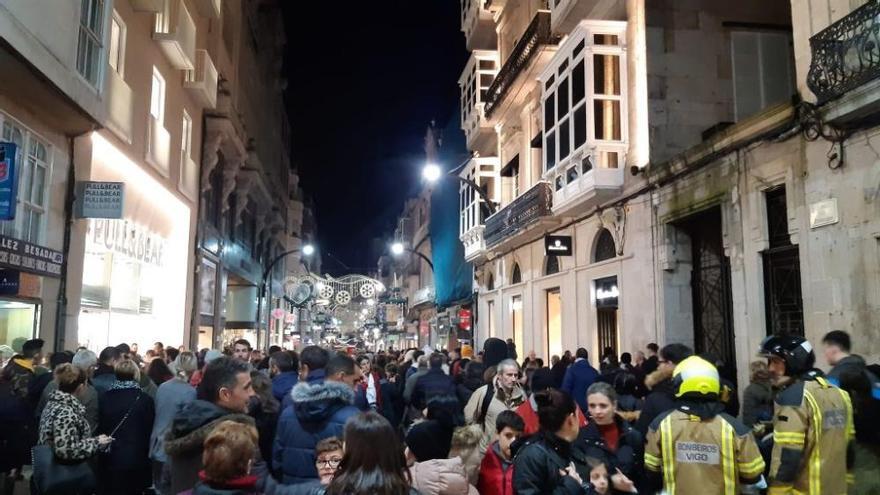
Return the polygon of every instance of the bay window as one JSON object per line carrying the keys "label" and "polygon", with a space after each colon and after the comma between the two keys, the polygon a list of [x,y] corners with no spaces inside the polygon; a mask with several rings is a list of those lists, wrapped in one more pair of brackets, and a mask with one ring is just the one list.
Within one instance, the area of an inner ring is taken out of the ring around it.
{"label": "bay window", "polygon": [[0,113],[0,129],[0,140],[17,144],[16,161],[18,171],[16,179],[19,184],[15,219],[0,222],[0,233],[36,244],[42,244],[49,198],[48,190],[51,171],[51,148],[47,142],[5,114]]}

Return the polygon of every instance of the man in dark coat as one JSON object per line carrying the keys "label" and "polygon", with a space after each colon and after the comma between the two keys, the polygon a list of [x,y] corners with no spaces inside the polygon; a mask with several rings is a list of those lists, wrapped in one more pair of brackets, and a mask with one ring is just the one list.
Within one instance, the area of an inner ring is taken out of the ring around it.
{"label": "man in dark coat", "polygon": [[646,346],[647,354],[647,358],[642,365],[641,369],[644,376],[646,376],[652,373],[658,369],[659,365],[659,360],[657,355],[659,349],[657,344],[652,342]]}
{"label": "man in dark coat", "polygon": [[[301,353],[299,359],[300,375],[306,383],[313,384],[318,384],[323,383],[325,376],[325,368],[330,358],[329,352],[325,349],[318,346],[312,345],[304,348]],[[283,398],[281,406],[282,411],[292,404],[291,394],[287,393]],[[297,383],[301,382],[299,379]]]}
{"label": "man in dark coat", "polygon": [[669,344],[661,349],[657,370],[646,377],[646,386],[652,390],[646,398],[638,420],[635,425],[635,429],[645,437],[649,427],[656,417],[664,412],[676,407],[675,387],[672,382],[672,375],[676,365],[693,354],[693,350],[682,344]]}
{"label": "man in dark coat", "polygon": [[597,370],[590,365],[588,358],[588,351],[584,348],[579,348],[576,352],[576,361],[567,369],[561,386],[561,390],[569,394],[576,402],[583,412],[588,410],[586,396],[587,389],[594,383],[599,376]]}
{"label": "man in dark coat", "polygon": [[411,398],[411,404],[416,408],[420,410],[425,408],[427,403],[432,397],[440,395],[449,395],[457,398],[455,383],[453,379],[444,373],[442,367],[445,358],[442,354],[434,353],[429,358],[429,370],[417,379]]}
{"label": "man in dark coat", "polygon": [[341,355],[330,359],[325,368],[326,376],[323,382],[311,384],[300,382],[291,391],[292,404],[284,409],[279,419],[273,450],[272,468],[278,474],[284,484],[296,484],[318,479],[315,451],[316,444],[323,439],[335,436],[342,438],[345,422],[360,412],[354,405],[354,387],[363,379],[361,370],[350,357]]}
{"label": "man in dark coat", "polygon": [[247,415],[250,399],[254,394],[251,384],[250,373],[247,364],[224,356],[214,360],[207,365],[197,391],[198,399],[183,406],[173,420],[165,439],[165,450],[169,458],[166,469],[170,469],[171,492],[176,494],[191,489],[198,480],[198,474],[203,468],[202,458],[204,441],[218,423],[229,420],[254,426],[254,419]]}
{"label": "man in dark coat", "polygon": [[279,403],[283,403],[285,398],[289,395],[291,390],[299,382],[299,362],[294,352],[279,351],[272,354],[269,358],[269,368],[272,381],[272,394]]}
{"label": "man in dark coat", "polygon": [[121,352],[115,347],[105,347],[98,356],[98,364],[92,377],[91,382],[96,391],[98,392],[99,396],[108,391],[116,380],[114,368],[121,358]]}

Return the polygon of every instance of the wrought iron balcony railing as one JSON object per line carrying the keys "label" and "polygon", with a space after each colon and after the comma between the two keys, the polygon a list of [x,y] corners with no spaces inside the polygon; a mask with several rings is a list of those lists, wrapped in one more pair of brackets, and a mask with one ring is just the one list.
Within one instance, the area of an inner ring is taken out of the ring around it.
{"label": "wrought iron balcony railing", "polygon": [[880,0],[871,0],[810,38],[812,59],[806,83],[816,96],[820,104],[836,98],[851,90],[880,77]]}
{"label": "wrought iron balcony railing", "polygon": [[541,45],[554,45],[559,43],[560,37],[552,34],[550,27],[550,11],[538,11],[510,54],[488,90],[485,105],[485,112],[488,118],[503,100],[519,74],[528,64],[539,49]]}

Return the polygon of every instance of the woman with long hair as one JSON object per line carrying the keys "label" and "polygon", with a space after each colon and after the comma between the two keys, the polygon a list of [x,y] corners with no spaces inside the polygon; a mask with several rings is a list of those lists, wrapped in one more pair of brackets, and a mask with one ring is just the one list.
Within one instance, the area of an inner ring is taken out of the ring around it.
{"label": "woman with long hair", "polygon": [[147,370],[147,374],[157,387],[161,386],[162,384],[171,379],[174,378],[174,375],[166,362],[161,359],[153,359],[148,366]]}
{"label": "woman with long hair", "polygon": [[393,427],[383,416],[374,412],[366,412],[353,417],[346,423],[344,435],[345,441],[343,458],[332,481],[326,489],[326,495],[408,495],[418,493],[411,488],[411,477],[406,464],[403,447],[400,443]]}
{"label": "woman with long hair", "polygon": [[553,495],[583,494],[586,489],[573,463],[573,442],[577,439],[579,431],[579,423],[576,404],[569,395],[556,389],[551,388],[533,395],[537,404],[540,430],[526,441],[515,454],[513,484],[515,493],[523,495],[555,494]]}
{"label": "woman with long hair", "polygon": [[250,409],[250,415],[254,418],[259,436],[259,449],[263,459],[272,459],[272,446],[274,441],[280,410],[280,404],[272,393],[272,382],[268,376],[259,371],[252,371],[250,376],[254,394],[251,398]]}

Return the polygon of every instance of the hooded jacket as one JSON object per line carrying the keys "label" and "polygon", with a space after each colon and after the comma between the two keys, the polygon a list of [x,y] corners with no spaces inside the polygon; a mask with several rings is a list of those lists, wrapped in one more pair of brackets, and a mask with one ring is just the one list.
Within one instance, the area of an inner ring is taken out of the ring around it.
{"label": "hooded jacket", "polygon": [[182,406],[174,418],[165,438],[165,450],[170,468],[171,482],[171,493],[178,493],[193,488],[198,480],[198,472],[203,469],[202,458],[204,441],[213,430],[216,425],[225,420],[229,420],[254,426],[254,419],[245,414],[233,412],[209,402],[202,400],[196,400]]}
{"label": "hooded jacket", "polygon": [[299,382],[299,376],[297,371],[289,371],[280,373],[272,379],[272,395],[281,403],[283,403],[285,399],[290,393],[291,389]]}
{"label": "hooded jacket", "polygon": [[672,383],[672,370],[658,369],[646,377],[645,384],[651,391],[646,398],[639,416],[638,420],[635,425],[635,429],[645,437],[651,424],[657,416],[676,407],[675,388]]}
{"label": "hooded jacket", "polygon": [[280,416],[274,442],[272,464],[273,470],[281,476],[284,484],[300,483],[319,478],[315,464],[315,446],[322,439],[334,436],[342,438],[345,422],[360,411],[353,405],[354,391],[344,383],[326,380],[322,383],[298,383],[291,391],[292,406],[286,408]]}
{"label": "hooded jacket", "polygon": [[476,488],[468,484],[462,460],[458,457],[448,459],[436,459],[415,463],[410,469],[412,480],[412,487],[423,495],[477,495]]}

